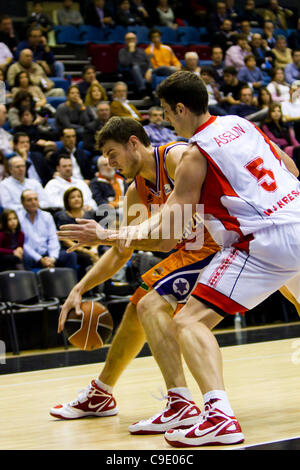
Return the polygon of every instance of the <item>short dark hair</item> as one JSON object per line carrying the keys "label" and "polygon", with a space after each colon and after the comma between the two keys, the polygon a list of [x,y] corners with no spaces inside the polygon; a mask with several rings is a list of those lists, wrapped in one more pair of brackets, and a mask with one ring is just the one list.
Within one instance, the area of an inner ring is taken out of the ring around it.
{"label": "short dark hair", "polygon": [[228,74],[236,76],[238,73],[237,69],[233,66],[228,66],[224,68],[223,74]]}
{"label": "short dark hair", "polygon": [[70,159],[72,162],[71,155],[66,153],[61,153],[63,154],[59,154],[56,159],[56,165],[57,167],[60,163],[60,160],[63,159]]}
{"label": "short dark hair", "polygon": [[153,34],[157,34],[158,33],[161,37],[162,35],[161,31],[157,28],[152,28],[149,30],[148,37],[151,41],[151,38]]}
{"label": "short dark hair", "polygon": [[93,69],[94,72],[96,72],[96,67],[94,65],[90,64],[89,65],[85,65],[82,71],[82,77],[84,76],[86,72],[90,69]]}
{"label": "short dark hair", "polygon": [[77,191],[81,194],[82,204],[83,207],[83,195],[82,191],[78,188],[74,186],[74,187],[69,188],[64,192],[63,199],[65,209],[68,211],[70,210],[69,200],[69,196],[75,191]]}
{"label": "short dark hair", "polygon": [[132,118],[128,117],[122,117],[114,116],[108,121],[96,135],[96,140],[97,146],[100,150],[108,140],[112,140],[118,143],[125,145],[128,143],[129,139],[132,135],[136,136],[141,142],[141,143],[147,147],[151,145],[150,140],[143,126],[136,120]]}
{"label": "short dark hair", "polygon": [[[29,135],[25,132],[20,132],[22,131],[15,133],[13,136],[13,143],[16,144],[18,143],[20,137],[28,137],[29,139]],[[30,111],[30,112],[32,111],[26,108],[22,110],[22,112],[26,111]]]}
{"label": "short dark hair", "polygon": [[256,61],[256,56],[255,58],[254,54],[248,54],[244,59],[244,63],[247,64],[247,62],[251,59],[255,59]]}
{"label": "short dark hair", "polygon": [[157,95],[160,99],[164,99],[170,106],[173,111],[176,111],[176,106],[179,102],[183,104],[192,112],[197,115],[200,115],[206,113],[208,109],[208,95],[206,86],[202,79],[192,72],[184,71],[178,71],[168,77],[157,86]]}

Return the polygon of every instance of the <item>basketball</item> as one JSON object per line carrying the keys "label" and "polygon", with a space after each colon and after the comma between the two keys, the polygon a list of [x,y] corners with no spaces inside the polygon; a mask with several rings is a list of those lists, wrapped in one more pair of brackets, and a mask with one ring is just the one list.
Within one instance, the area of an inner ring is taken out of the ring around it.
{"label": "basketball", "polygon": [[101,348],[105,344],[108,342],[111,336],[113,328],[113,320],[111,315],[105,306],[98,302],[91,301],[81,302],[81,307],[82,315],[80,316],[76,314],[73,308],[69,313],[65,325],[64,331],[70,343],[74,346],[82,350],[89,351]]}

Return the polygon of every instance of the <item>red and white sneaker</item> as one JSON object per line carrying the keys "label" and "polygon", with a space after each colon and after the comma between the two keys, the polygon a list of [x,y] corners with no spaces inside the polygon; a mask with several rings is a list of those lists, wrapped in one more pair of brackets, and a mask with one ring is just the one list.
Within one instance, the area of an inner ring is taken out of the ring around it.
{"label": "red and white sneaker", "polygon": [[146,420],[139,421],[128,427],[131,434],[158,434],[163,433],[170,429],[179,428],[188,428],[199,420],[200,411],[193,401],[190,401],[178,394],[169,391],[166,398],[168,399],[167,406],[163,411],[153,416]]}
{"label": "red and white sneaker", "polygon": [[217,408],[212,408],[211,405],[206,405],[204,410],[197,424],[185,430],[177,430],[171,429],[165,433],[165,440],[171,445],[175,447],[196,447],[206,445],[230,445],[242,443],[244,440],[244,436],[237,420],[234,416],[229,416]]}
{"label": "red and white sneaker", "polygon": [[67,403],[58,405],[50,409],[50,415],[56,418],[65,419],[76,419],[88,416],[102,417],[115,415],[118,413],[118,409],[116,405],[116,401],[111,393],[109,393],[98,387],[94,380],[93,380],[87,388],[79,392],[78,396],[74,401]]}

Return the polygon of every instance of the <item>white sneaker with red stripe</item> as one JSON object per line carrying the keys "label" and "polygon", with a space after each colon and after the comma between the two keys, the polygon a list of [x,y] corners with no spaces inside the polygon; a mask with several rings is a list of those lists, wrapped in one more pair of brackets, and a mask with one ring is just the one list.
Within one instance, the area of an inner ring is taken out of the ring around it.
{"label": "white sneaker with red stripe", "polygon": [[102,417],[115,415],[118,413],[118,409],[116,405],[116,401],[111,393],[109,393],[98,387],[94,380],[93,380],[87,388],[79,392],[78,396],[74,401],[67,403],[58,405],[50,409],[50,415],[56,418],[65,419],[76,419],[88,416]]}
{"label": "white sneaker with red stripe", "polygon": [[188,400],[179,394],[169,391],[166,398],[168,399],[167,406],[163,411],[153,416],[146,420],[139,421],[128,427],[131,434],[158,434],[166,432],[168,429],[181,428],[188,428],[199,420],[200,411],[193,401]]}
{"label": "white sneaker with red stripe", "polygon": [[237,420],[234,416],[229,416],[217,408],[213,408],[210,404],[206,404],[203,412],[197,424],[185,430],[177,430],[171,429],[165,433],[165,440],[171,445],[175,447],[196,447],[206,445],[230,445],[242,443],[244,440],[244,436]]}

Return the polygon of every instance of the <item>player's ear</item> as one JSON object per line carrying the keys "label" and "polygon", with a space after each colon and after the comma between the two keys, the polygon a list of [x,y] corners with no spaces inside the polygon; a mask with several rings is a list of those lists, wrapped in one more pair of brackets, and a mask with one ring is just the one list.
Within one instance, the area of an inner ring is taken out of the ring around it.
{"label": "player's ear", "polygon": [[177,103],[176,106],[176,113],[178,114],[182,114],[184,111],[184,107],[183,103]]}

